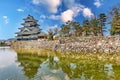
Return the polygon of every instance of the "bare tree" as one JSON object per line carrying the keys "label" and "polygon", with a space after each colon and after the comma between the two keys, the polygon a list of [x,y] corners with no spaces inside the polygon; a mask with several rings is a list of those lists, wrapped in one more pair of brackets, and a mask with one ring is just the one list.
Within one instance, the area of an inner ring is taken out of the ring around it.
{"label": "bare tree", "polygon": [[53,40],[53,37],[57,34],[58,34],[59,29],[56,27],[52,28],[49,28],[48,33],[48,38],[49,40]]}

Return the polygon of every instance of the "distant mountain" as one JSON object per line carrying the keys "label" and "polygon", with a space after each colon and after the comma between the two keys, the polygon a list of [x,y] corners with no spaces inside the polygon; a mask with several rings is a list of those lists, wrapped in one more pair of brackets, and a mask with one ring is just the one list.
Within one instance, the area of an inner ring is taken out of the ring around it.
{"label": "distant mountain", "polygon": [[10,38],[5,41],[10,41],[14,40],[14,38]]}
{"label": "distant mountain", "polygon": [[0,42],[6,41],[7,40],[2,40],[1,38]]}
{"label": "distant mountain", "polygon": [[1,39],[0,42],[5,42],[3,41],[7,42],[5,41],[10,41],[14,40],[14,38],[10,38],[6,40],[5,39]]}

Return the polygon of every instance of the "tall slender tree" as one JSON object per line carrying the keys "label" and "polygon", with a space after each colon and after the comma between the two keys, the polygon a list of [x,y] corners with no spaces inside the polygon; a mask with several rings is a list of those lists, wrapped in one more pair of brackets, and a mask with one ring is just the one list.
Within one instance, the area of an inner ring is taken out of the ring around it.
{"label": "tall slender tree", "polygon": [[90,27],[91,31],[92,35],[93,33],[93,36],[98,36],[100,33],[100,25],[99,27],[97,18],[93,18],[90,20],[90,24],[91,28]]}
{"label": "tall slender tree", "polygon": [[112,19],[111,23],[110,34],[113,35],[120,35],[120,14],[115,14]]}
{"label": "tall slender tree", "polygon": [[62,36],[66,37],[70,36],[70,26],[67,24],[63,24],[61,27],[61,28],[60,32]]}
{"label": "tall slender tree", "polygon": [[89,36],[90,30],[90,24],[89,20],[84,20],[83,23],[83,32],[84,36]]}
{"label": "tall slender tree", "polygon": [[102,36],[104,36],[104,32],[106,31],[106,27],[105,26],[107,18],[105,14],[103,13],[101,13],[98,17],[98,24],[100,28],[101,37]]}
{"label": "tall slender tree", "polygon": [[111,24],[110,33],[112,35],[120,35],[120,6],[117,6],[113,7],[113,8],[110,13],[112,17],[112,19],[110,23]]}
{"label": "tall slender tree", "polygon": [[82,35],[82,28],[78,22],[71,22],[72,28],[74,30],[74,34],[77,38],[78,37]]}

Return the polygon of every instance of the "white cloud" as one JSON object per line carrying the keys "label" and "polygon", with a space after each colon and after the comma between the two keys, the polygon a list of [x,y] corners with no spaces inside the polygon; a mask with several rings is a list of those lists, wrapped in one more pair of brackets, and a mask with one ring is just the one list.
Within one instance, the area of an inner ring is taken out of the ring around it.
{"label": "white cloud", "polygon": [[83,5],[77,5],[71,8],[71,9],[74,13],[75,18],[77,15],[78,17],[79,12],[83,11],[84,7]]}
{"label": "white cloud", "polygon": [[57,9],[60,4],[61,4],[61,0],[47,0],[49,5],[48,6],[51,12],[56,13],[57,13],[58,10]]}
{"label": "white cloud", "polygon": [[48,18],[50,19],[55,20],[61,20],[63,22],[72,21],[74,17],[78,16],[78,13],[83,10],[84,7],[80,5],[76,5],[72,7],[67,9],[67,10],[63,12],[59,15],[52,15]]}
{"label": "white cloud", "polygon": [[101,1],[99,0],[95,0],[94,4],[96,7],[100,7],[101,5]]}
{"label": "white cloud", "polygon": [[49,16],[49,19],[55,20],[59,20],[60,18],[60,16],[58,15],[53,15]]}
{"label": "white cloud", "polygon": [[42,0],[32,0],[33,4],[39,4],[43,2]]}
{"label": "white cloud", "polygon": [[3,20],[5,24],[8,24],[9,22],[9,20],[7,16],[3,16]]}
{"label": "white cloud", "polygon": [[49,11],[53,13],[57,13],[59,5],[61,4],[61,0],[32,0],[33,4],[38,4],[36,5],[42,4],[46,5]]}
{"label": "white cloud", "polygon": [[40,15],[40,17],[39,22],[43,23],[44,21],[44,20],[48,17],[44,15]]}
{"label": "white cloud", "polygon": [[[61,20],[63,22],[67,22],[68,20],[72,21],[75,17],[79,15],[80,12],[82,12],[84,17],[89,17],[89,18],[94,15],[90,9],[85,7],[85,6],[81,4],[76,2],[76,0],[32,0],[33,4],[40,5],[40,4],[44,4],[49,10],[49,11],[53,13],[57,13],[58,12],[58,8],[61,4],[62,2],[67,8],[68,9],[60,13],[60,15],[52,15],[48,17],[49,19],[56,20]],[[43,15],[42,17],[44,17]]]}
{"label": "white cloud", "polygon": [[71,10],[69,9],[65,11],[61,14],[61,21],[63,22],[72,21],[74,16],[74,12]]}
{"label": "white cloud", "polygon": [[75,2],[75,0],[63,0],[64,5],[68,8],[67,10],[61,13],[61,17],[60,17],[62,22],[72,21],[74,18],[74,17],[78,16],[79,12],[81,12],[83,10],[84,6]]}
{"label": "white cloud", "polygon": [[94,16],[94,15],[89,8],[84,8],[83,11],[83,16],[86,17],[90,18]]}
{"label": "white cloud", "polygon": [[[75,2],[75,0],[63,0],[63,2],[67,8],[72,8],[70,7],[74,6]],[[69,4],[69,5],[68,6],[68,4]]]}
{"label": "white cloud", "polygon": [[42,19],[46,19],[46,16],[45,15],[41,15],[40,18]]}
{"label": "white cloud", "polygon": [[24,10],[19,8],[19,9],[16,10],[19,12],[24,12]]}
{"label": "white cloud", "polygon": [[39,22],[42,23],[45,21],[42,19],[40,19]]}
{"label": "white cloud", "polygon": [[[67,10],[62,13],[61,14],[61,18],[62,22],[66,22],[70,20],[71,21],[77,16],[78,16],[80,12],[82,12],[84,17],[88,17],[89,18],[93,16],[94,16],[94,15],[90,9],[85,7],[84,5],[79,4],[74,1],[76,0],[64,0],[64,4],[67,5],[68,9],[69,10]],[[68,6],[68,4],[69,4],[69,5]]]}

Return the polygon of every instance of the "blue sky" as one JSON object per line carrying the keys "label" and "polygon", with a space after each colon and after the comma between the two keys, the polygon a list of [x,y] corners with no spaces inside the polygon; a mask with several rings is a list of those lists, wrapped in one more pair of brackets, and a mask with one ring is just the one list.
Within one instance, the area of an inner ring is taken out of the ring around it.
{"label": "blue sky", "polygon": [[[82,23],[83,20],[88,19],[92,16],[98,15],[101,13],[105,13],[107,14],[113,6],[117,5],[120,1],[118,0],[1,0],[0,5],[0,39],[4,39],[13,38],[15,37],[15,32],[18,32],[18,28],[21,27],[21,23],[24,23],[23,18],[27,17],[28,13],[29,14],[35,17],[35,18],[40,21],[38,22],[41,26],[40,27],[43,31],[47,31],[49,28],[54,27],[61,27],[59,26],[69,20],[74,21],[76,21]],[[108,27],[109,29],[109,26],[105,26]]]}

